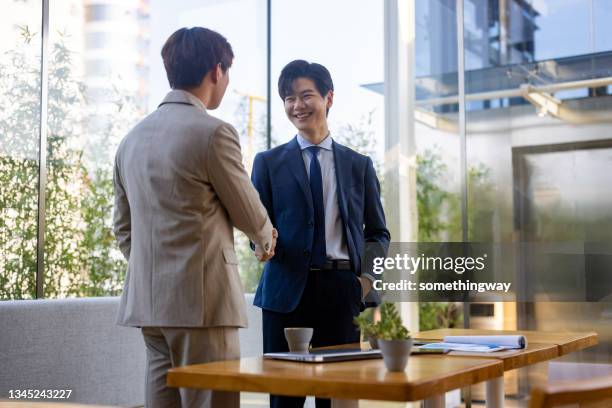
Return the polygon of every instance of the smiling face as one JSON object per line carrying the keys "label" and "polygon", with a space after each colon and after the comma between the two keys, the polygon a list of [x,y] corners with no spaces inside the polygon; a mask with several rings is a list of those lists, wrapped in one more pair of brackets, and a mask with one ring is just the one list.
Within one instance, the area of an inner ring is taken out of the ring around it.
{"label": "smiling face", "polygon": [[329,91],[324,97],[319,93],[313,80],[303,77],[299,77],[292,82],[292,93],[286,96],[284,100],[285,111],[288,118],[304,137],[310,139],[313,143],[317,144],[326,137],[328,133],[327,122],[327,110],[332,106],[333,100],[333,92]]}

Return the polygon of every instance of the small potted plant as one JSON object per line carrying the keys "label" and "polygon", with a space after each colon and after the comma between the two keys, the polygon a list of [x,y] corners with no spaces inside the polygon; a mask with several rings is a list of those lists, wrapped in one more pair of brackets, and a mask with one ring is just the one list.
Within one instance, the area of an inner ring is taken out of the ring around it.
{"label": "small potted plant", "polygon": [[376,324],[375,330],[379,347],[383,356],[385,365],[389,371],[404,371],[412,348],[412,340],[407,329],[403,326],[401,318],[394,304],[385,302],[380,306],[381,319]]}
{"label": "small potted plant", "polygon": [[373,309],[369,308],[364,311],[358,316],[354,318],[354,324],[358,326],[361,333],[362,339],[369,341],[370,345],[372,349],[378,349],[377,338],[377,325],[373,321]]}

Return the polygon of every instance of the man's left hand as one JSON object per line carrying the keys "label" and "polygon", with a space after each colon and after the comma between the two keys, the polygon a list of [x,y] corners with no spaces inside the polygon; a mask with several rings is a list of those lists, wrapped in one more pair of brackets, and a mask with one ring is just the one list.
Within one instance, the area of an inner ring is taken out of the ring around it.
{"label": "man's left hand", "polygon": [[362,301],[367,296],[372,287],[372,281],[369,279],[365,277],[360,276],[358,277],[359,279],[361,284],[362,292]]}

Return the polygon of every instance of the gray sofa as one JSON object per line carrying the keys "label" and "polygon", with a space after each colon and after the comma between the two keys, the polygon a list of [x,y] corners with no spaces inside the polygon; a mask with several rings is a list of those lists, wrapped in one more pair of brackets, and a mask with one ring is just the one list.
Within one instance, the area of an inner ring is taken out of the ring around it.
{"label": "gray sofa", "polygon": [[[10,390],[37,389],[72,389],[72,394],[69,402],[124,406],[142,406],[145,365],[145,349],[139,329],[115,326],[115,316],[118,305],[118,298],[79,298],[59,300],[0,301],[0,399],[8,399]],[[261,314],[259,309],[252,306],[252,295],[246,295],[250,328],[240,331],[242,356],[260,355],[262,350],[261,329]]]}

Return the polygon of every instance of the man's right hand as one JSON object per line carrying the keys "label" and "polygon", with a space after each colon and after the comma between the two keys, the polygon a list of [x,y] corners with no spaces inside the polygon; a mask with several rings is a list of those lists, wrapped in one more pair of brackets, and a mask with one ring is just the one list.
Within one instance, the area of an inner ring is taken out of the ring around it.
{"label": "man's right hand", "polygon": [[275,249],[278,236],[278,231],[273,227],[272,234],[272,242],[268,251],[264,251],[262,248],[255,244],[255,255],[257,259],[261,262],[265,262],[272,258],[275,253]]}

